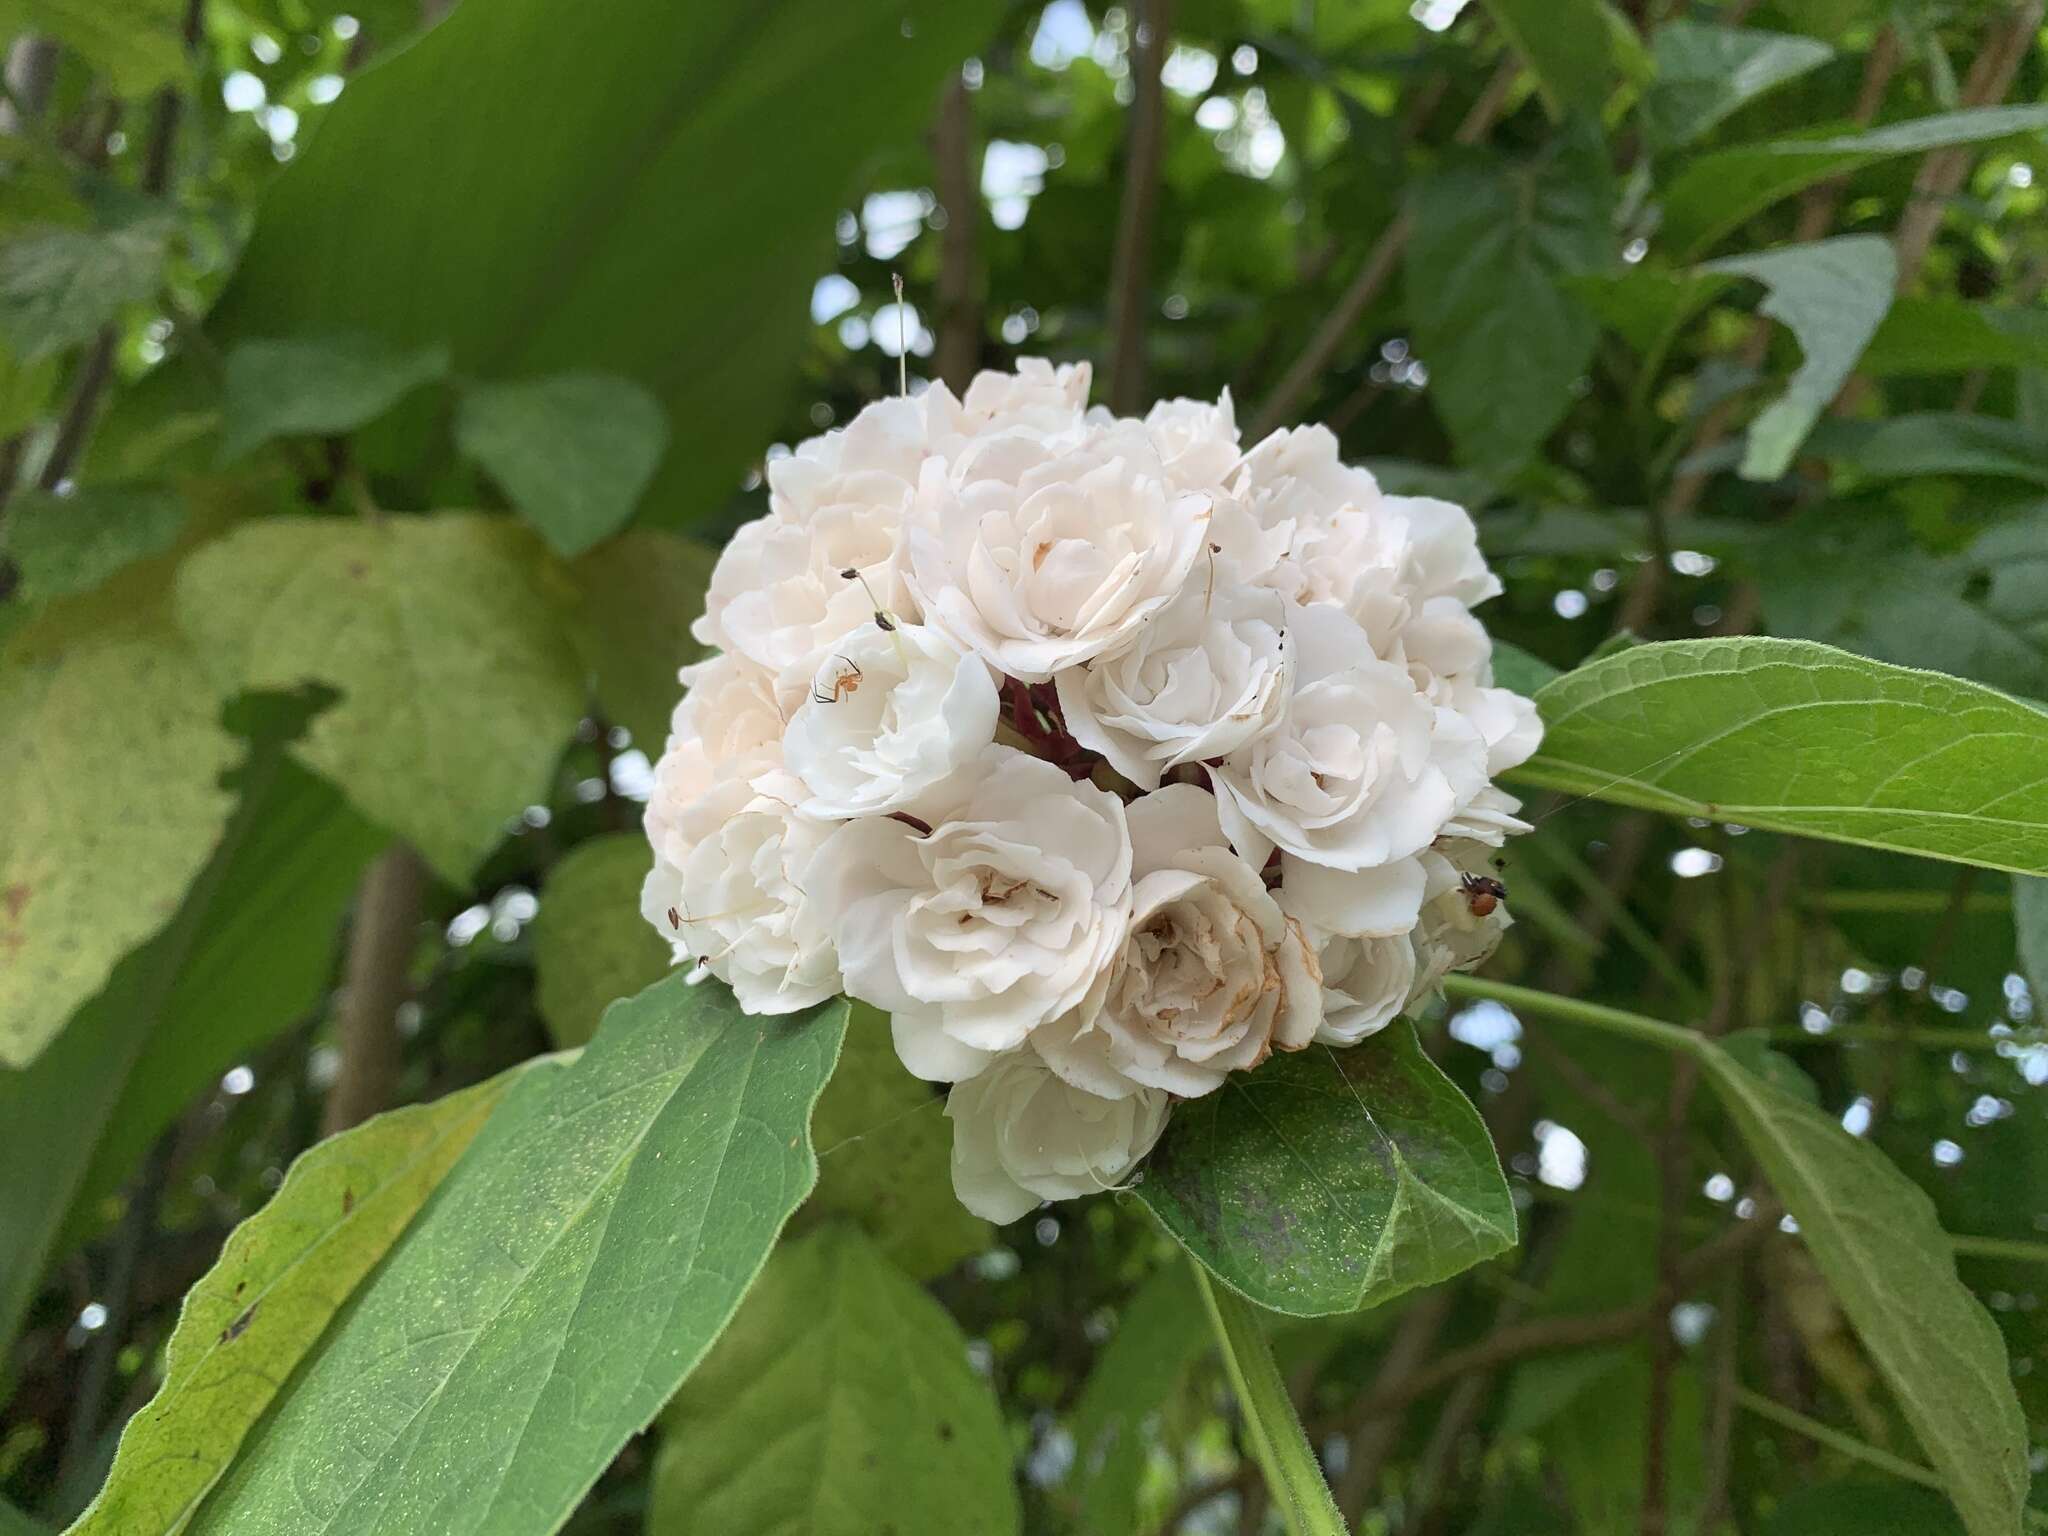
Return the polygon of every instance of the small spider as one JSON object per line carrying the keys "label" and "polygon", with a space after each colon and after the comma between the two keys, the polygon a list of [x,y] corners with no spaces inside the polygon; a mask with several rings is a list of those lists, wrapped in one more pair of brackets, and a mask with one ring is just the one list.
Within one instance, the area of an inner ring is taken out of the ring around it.
{"label": "small spider", "polygon": [[1503,883],[1489,876],[1468,874],[1461,879],[1459,890],[1464,895],[1471,915],[1476,918],[1483,918],[1492,914],[1500,903],[1507,899],[1507,889]]}
{"label": "small spider", "polygon": [[835,658],[845,664],[846,669],[834,681],[829,692],[814,688],[812,697],[815,702],[826,705],[834,704],[844,697],[856,692],[864,676],[861,668],[846,656],[840,655]]}

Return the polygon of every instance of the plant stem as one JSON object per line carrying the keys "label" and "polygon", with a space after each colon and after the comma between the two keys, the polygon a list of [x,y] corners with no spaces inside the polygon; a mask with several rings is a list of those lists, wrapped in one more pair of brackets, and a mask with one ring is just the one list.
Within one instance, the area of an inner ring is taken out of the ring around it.
{"label": "plant stem", "polygon": [[1741,1407],[1815,1442],[1897,1477],[1937,1491],[1945,1491],[1940,1478],[1931,1470],[1879,1449],[1746,1388],[1737,1388],[1734,1398]]}
{"label": "plant stem", "polygon": [[321,1135],[334,1136],[393,1105],[403,1056],[396,1014],[411,992],[409,968],[417,942],[427,874],[419,856],[403,843],[396,843],[371,865],[360,884],[350,936],[336,1033],[341,1059],[340,1071],[326,1101]]}
{"label": "plant stem", "polygon": [[1694,1030],[1648,1016],[1513,984],[1489,981],[1467,976],[1454,975],[1444,978],[1445,994],[1455,998],[1492,1000],[1527,1013],[1585,1024],[1687,1054],[1696,1053],[1709,1042]]}
{"label": "plant stem", "polygon": [[1306,1437],[1254,1308],[1235,1293],[1215,1285],[1193,1257],[1189,1258],[1241,1410],[1254,1455],[1264,1473],[1267,1489],[1283,1516],[1289,1536],[1347,1536],[1346,1529]]}
{"label": "plant stem", "polygon": [[2048,1243],[2034,1242],[2028,1240],[1952,1234],[1950,1240],[1954,1252],[1959,1256],[1993,1259],[2036,1264],[2048,1264]]}
{"label": "plant stem", "polygon": [[936,299],[937,340],[935,364],[939,378],[957,394],[963,394],[977,369],[981,350],[983,322],[975,251],[980,205],[974,168],[978,163],[973,154],[973,113],[964,78],[956,71],[943,90],[932,138],[940,201],[947,218],[940,242],[940,260]]}
{"label": "plant stem", "polygon": [[1111,344],[1109,394],[1111,407],[1123,415],[1142,412],[1146,370],[1146,327],[1150,306],[1149,268],[1164,142],[1164,87],[1161,75],[1171,14],[1171,0],[1138,0],[1131,11],[1133,32],[1130,63],[1134,94],[1129,120],[1124,184],[1113,254],[1109,304]]}

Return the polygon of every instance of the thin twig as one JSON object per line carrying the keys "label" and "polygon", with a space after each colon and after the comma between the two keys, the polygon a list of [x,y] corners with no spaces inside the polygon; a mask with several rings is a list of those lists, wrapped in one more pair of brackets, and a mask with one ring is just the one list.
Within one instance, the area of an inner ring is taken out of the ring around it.
{"label": "thin twig", "polygon": [[[1390,1391],[1423,1368],[1449,1315],[1455,1298],[1450,1287],[1438,1287],[1417,1298],[1398,1323],[1366,1399],[1370,1401]],[[1398,1436],[1400,1424],[1392,1414],[1381,1414],[1356,1420],[1350,1438],[1349,1454],[1334,1491],[1338,1506],[1349,1526],[1358,1526],[1364,1505]]]}
{"label": "thin twig", "polygon": [[[1973,159],[1969,146],[1955,146],[1930,153],[1919,170],[1894,241],[1898,270],[1898,291],[1904,293],[1917,279],[1941,222]],[[1966,108],[1988,107],[2004,98],[2040,27],[2044,8],[2043,0],[2028,0],[2014,7],[1980,47],[1965,81],[1960,104]]]}
{"label": "thin twig", "polygon": [[426,877],[425,867],[408,845],[394,844],[369,867],[359,886],[345,966],[344,990],[338,1006],[337,1031],[341,1067],[324,1105],[322,1136],[333,1136],[390,1107],[395,1097],[402,1056],[396,1013],[411,994],[409,970],[418,936]]}
{"label": "thin twig", "polygon": [[[1289,421],[1315,382],[1396,270],[1413,230],[1413,216],[1405,206],[1384,229],[1345,291],[1262,405],[1253,422],[1249,437],[1255,442]],[[1456,144],[1471,145],[1483,138],[1497,120],[1522,66],[1512,51],[1504,56],[1453,137]]]}
{"label": "thin twig", "polygon": [[[104,394],[111,381],[117,336],[113,325],[101,328],[79,368],[72,395],[39,481],[45,491],[55,490],[68,479],[92,432]],[[157,95],[145,154],[141,190],[152,197],[162,197],[169,189],[177,127],[182,113],[183,97],[177,85],[165,85]],[[195,50],[203,35],[203,0],[189,0],[184,23],[184,39],[188,53]]]}
{"label": "thin twig", "polygon": [[983,323],[978,288],[975,250],[980,201],[973,173],[973,113],[964,77],[956,73],[942,92],[933,134],[933,148],[940,203],[947,219],[940,240],[936,311],[937,333],[935,366],[940,379],[957,394],[964,392],[979,364]]}
{"label": "thin twig", "polygon": [[[1867,127],[1878,112],[1900,59],[1899,41],[1890,25],[1880,29],[1866,57],[1852,119],[1858,127]],[[1657,559],[1638,567],[1617,613],[1616,629],[1646,634],[1670,577],[1663,560]],[[1669,529],[1694,509],[1714,471],[1704,468],[1680,469],[1661,501],[1652,503],[1652,536]],[[1845,183],[1838,179],[1816,184],[1802,200],[1793,238],[1799,244],[1819,240],[1833,221]],[[1733,430],[1744,407],[1739,392],[1717,403],[1702,416],[1683,462],[1699,460],[1719,445]],[[1753,318],[1737,356],[1744,367],[1755,370],[1767,356],[1772,324],[1759,314]]]}
{"label": "thin twig", "polygon": [[1263,1486],[1261,1473],[1254,1462],[1247,1458],[1231,1472],[1196,1483],[1186,1491],[1157,1528],[1156,1536],[1174,1536],[1184,1521],[1208,1503],[1229,1493],[1244,1495],[1249,1489]]}
{"label": "thin twig", "polygon": [[144,1253],[150,1246],[177,1139],[176,1125],[159,1134],[131,1185],[116,1236],[110,1265],[102,1291],[104,1316],[89,1345],[73,1401],[58,1479],[60,1486],[77,1487],[99,1451],[103,1417],[120,1349],[127,1340]]}
{"label": "thin twig", "polygon": [[1173,0],[1136,0],[1133,9],[1133,43],[1130,62],[1134,91],[1108,305],[1111,342],[1109,399],[1113,410],[1126,415],[1142,412],[1146,373],[1146,324],[1150,307],[1149,267],[1163,153],[1165,118],[1164,84],[1161,76]]}

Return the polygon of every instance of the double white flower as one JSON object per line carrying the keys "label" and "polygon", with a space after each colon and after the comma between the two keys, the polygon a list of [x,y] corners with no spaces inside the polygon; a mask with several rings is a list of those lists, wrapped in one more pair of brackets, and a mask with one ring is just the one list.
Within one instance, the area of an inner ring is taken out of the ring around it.
{"label": "double white flower", "polygon": [[956,1191],[993,1220],[1129,1181],[1180,1099],[1208,1093],[1278,1051],[1356,1044],[1500,941],[1507,908],[1471,896],[1493,849],[1524,826],[1490,778],[1528,757],[1541,735],[1530,703],[1493,684],[1490,642],[1470,608],[1498,591],[1466,513],[1444,501],[1388,495],[1318,427],[1283,432],[1241,452],[1230,402],[1163,401],[1138,421],[1087,407],[1088,369],[1026,361],[1015,371],[880,404],[768,466],[769,514],[742,528],[721,555],[695,635],[718,653],[689,669],[646,815],[656,860],[642,897],[646,918],[756,1012],[791,1012],[842,991],[888,1012],[898,1056],[916,1075],[949,1085]]}

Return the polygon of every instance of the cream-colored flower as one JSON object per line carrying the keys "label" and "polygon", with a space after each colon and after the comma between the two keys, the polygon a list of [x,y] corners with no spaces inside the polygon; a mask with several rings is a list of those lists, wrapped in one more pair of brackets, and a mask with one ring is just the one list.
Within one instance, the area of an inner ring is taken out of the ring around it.
{"label": "cream-colored flower", "polygon": [[1288,917],[1256,871],[1225,846],[1211,793],[1179,783],[1144,796],[1128,809],[1136,878],[1129,935],[1119,953],[1078,1007],[1033,1033],[1033,1043],[1055,1071],[1075,1085],[1111,1098],[1149,1087],[1192,1098],[1217,1088],[1229,1072],[1255,1067],[1273,1051],[1301,1049],[1311,1041],[1322,1016],[1322,997],[1316,957],[1299,924]]}
{"label": "cream-colored flower", "polygon": [[998,1224],[1016,1220],[1044,1200],[1072,1199],[1119,1186],[1152,1148],[1166,1124],[1171,1105],[1167,1093],[1144,1088],[1115,1099],[1099,1097],[1062,1080],[1028,1049],[998,1057],[981,1074],[953,1086],[944,1111],[954,1126],[952,1169],[956,1197],[973,1213]]}
{"label": "cream-colored flower", "polygon": [[1198,566],[1195,580],[1124,649],[1087,665],[1061,670],[1054,678],[1065,726],[1080,744],[1103,754],[1119,772],[1143,789],[1157,788],[1166,769],[1228,756],[1282,719],[1292,694],[1293,660],[1285,637],[1286,607],[1274,594],[1235,588],[1213,591],[1203,586]]}
{"label": "cream-colored flower", "polygon": [[1033,1029],[1078,1004],[1122,944],[1130,913],[1131,843],[1123,805],[1117,797],[1009,746],[991,745],[920,803],[917,818],[867,817],[835,829],[810,867],[814,895],[833,916],[837,950],[849,994],[890,1012],[897,1052],[911,1072],[931,1080],[957,1080],[980,1071],[994,1055],[1023,1046]]}
{"label": "cream-colored flower", "polygon": [[927,626],[897,625],[886,631],[871,623],[862,627],[825,661],[788,726],[783,743],[786,764],[810,789],[802,808],[812,818],[843,819],[905,809],[953,771],[975,758],[994,738],[998,707],[996,685],[985,663]]}
{"label": "cream-colored flower", "polygon": [[731,986],[742,1006],[752,1013],[777,1014],[801,1010],[838,994],[841,984],[824,911],[806,895],[806,869],[827,831],[795,815],[795,803],[804,787],[785,771],[764,765],[758,772],[727,772],[674,812],[657,842],[657,861],[642,887],[642,913],[666,938]]}
{"label": "cream-colored flower", "polygon": [[1034,683],[1120,647],[1179,593],[1202,550],[1211,507],[1205,496],[1174,491],[1141,430],[1117,428],[1055,453],[1021,436],[985,445],[945,467],[928,463],[908,517],[908,590],[928,621],[1008,675]]}
{"label": "cream-colored flower", "polygon": [[1433,706],[1416,692],[1404,668],[1374,658],[1368,639],[1355,621],[1331,605],[1291,609],[1288,632],[1296,648],[1296,682],[1287,716],[1210,772],[1224,829],[1241,856],[1260,866],[1274,846],[1307,863],[1348,871],[1372,869],[1408,858],[1430,844],[1453,813],[1485,785],[1485,744],[1473,727],[1455,712]]}

